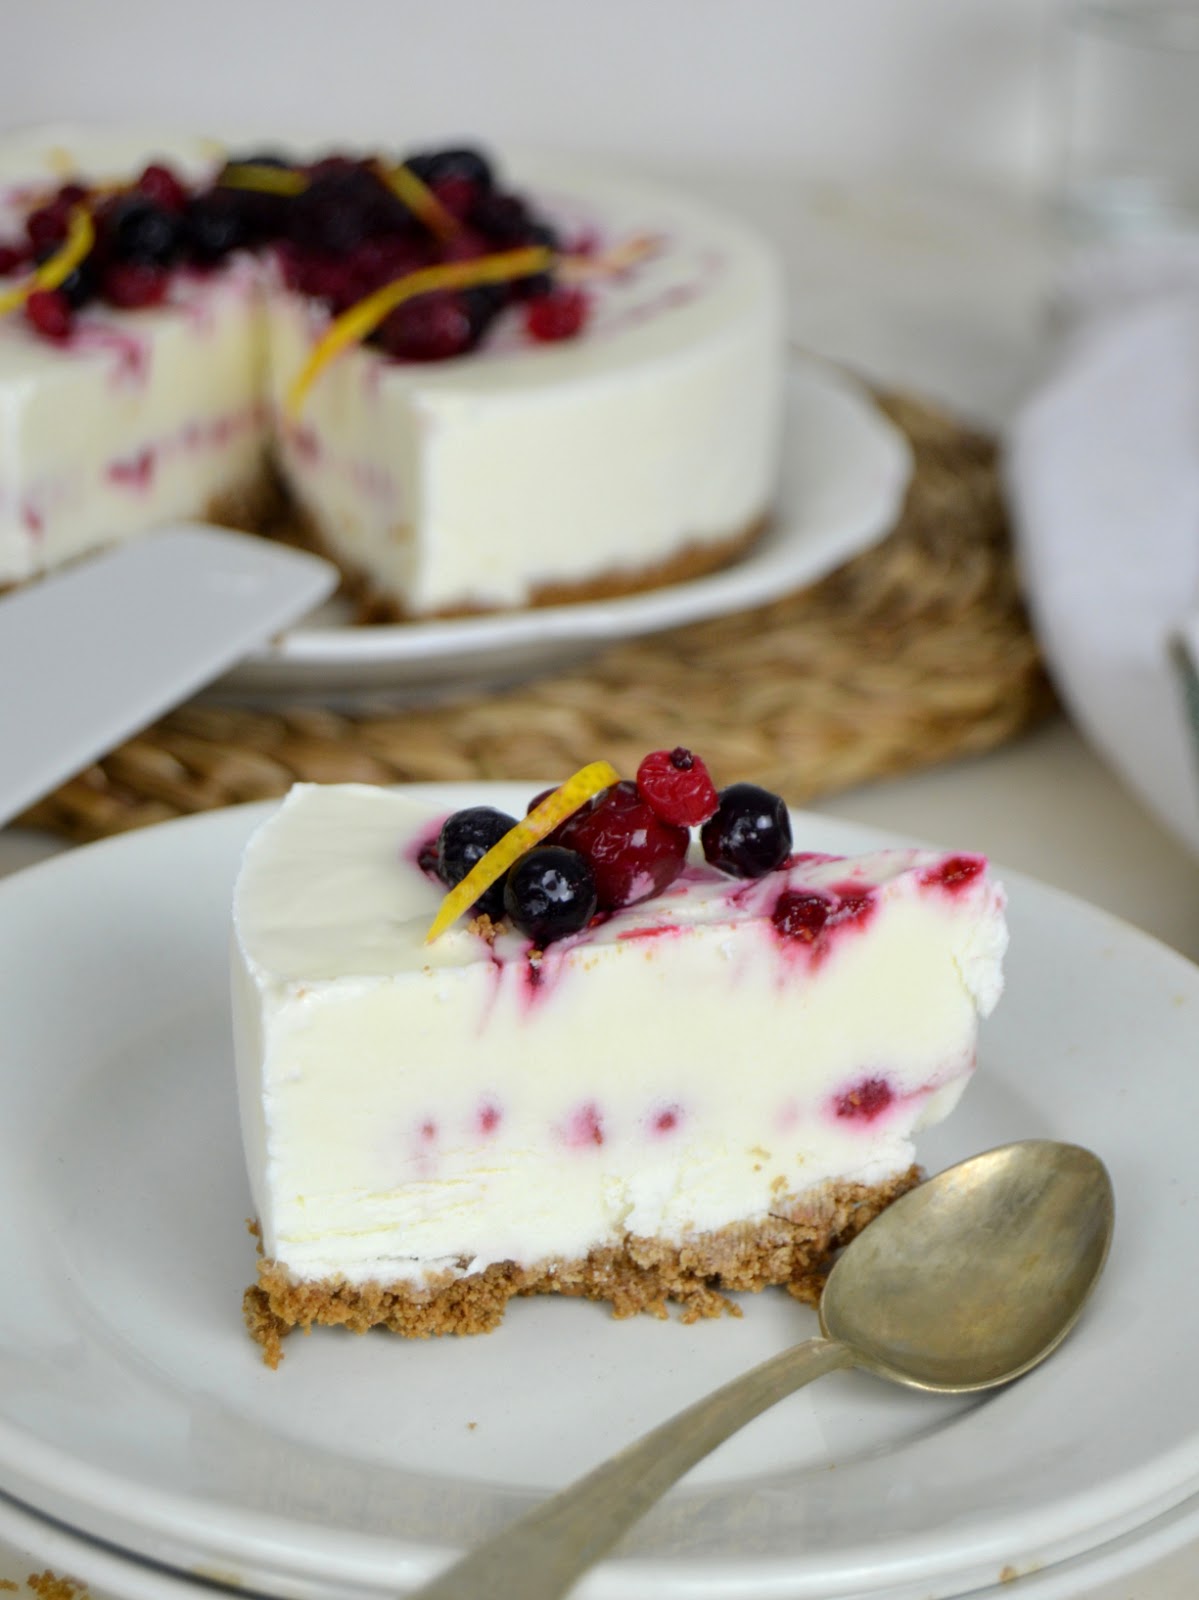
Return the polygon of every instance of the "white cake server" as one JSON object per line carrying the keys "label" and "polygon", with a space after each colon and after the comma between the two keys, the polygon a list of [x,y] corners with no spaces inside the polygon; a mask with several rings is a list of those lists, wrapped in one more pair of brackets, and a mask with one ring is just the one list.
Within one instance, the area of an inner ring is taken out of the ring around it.
{"label": "white cake server", "polygon": [[334,567],[317,557],[268,540],[200,524],[179,524],[97,554],[0,599],[0,825],[185,698],[330,595],[338,580]]}

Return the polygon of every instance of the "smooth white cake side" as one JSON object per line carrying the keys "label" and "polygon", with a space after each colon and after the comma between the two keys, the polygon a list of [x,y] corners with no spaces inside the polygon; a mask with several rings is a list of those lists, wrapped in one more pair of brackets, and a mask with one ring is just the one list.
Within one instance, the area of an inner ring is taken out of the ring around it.
{"label": "smooth white cake side", "polygon": [[[435,831],[439,816],[407,797],[361,786],[299,786],[248,845],[234,901],[234,1020],[245,1151],[266,1254],[299,1278],[420,1282],[431,1270],[463,1275],[502,1260],[576,1259],[631,1232],[673,1240],[766,1215],[781,1200],[832,1177],[876,1183],[909,1167],[914,1132],[952,1110],[973,1068],[977,1020],[995,1002],[1004,940],[1001,888],[986,876],[952,895],[924,881],[944,858],[928,852],[889,852],[851,862],[806,862],[749,888],[704,869],[660,898],[614,916],[593,933],[550,947],[534,972],[523,939],[506,934],[493,946],[460,925],[430,947],[422,943],[440,894],[414,863],[415,845]],[[819,961],[776,935],[760,909],[782,887],[821,889],[849,880],[878,889],[868,927],[841,930]],[[881,1081],[890,1099],[879,1115],[860,1117],[851,1107]]]}
{"label": "smooth white cake side", "polygon": [[285,415],[286,393],[327,321],[318,308],[286,293],[273,296],[270,314],[272,402],[287,479],[340,556],[368,550],[371,568],[417,612],[468,606],[520,606],[540,584],[580,584],[596,576],[641,572],[670,559],[687,543],[699,547],[743,534],[770,512],[778,481],[783,407],[785,312],[781,269],[771,250],[741,225],[665,189],[535,164],[514,174],[514,186],[540,197],[555,216],[555,195],[568,194],[573,214],[613,244],[652,234],[659,246],[627,275],[590,284],[594,315],[581,339],[539,347],[517,342],[518,308],[470,360],[439,364],[382,364],[368,349],[352,352],[320,376],[294,424]]}

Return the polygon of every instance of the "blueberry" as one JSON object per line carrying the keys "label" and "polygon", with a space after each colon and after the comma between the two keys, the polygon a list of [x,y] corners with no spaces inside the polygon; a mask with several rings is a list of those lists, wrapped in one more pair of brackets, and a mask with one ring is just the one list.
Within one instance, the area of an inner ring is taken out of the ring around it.
{"label": "blueberry", "polygon": [[385,190],[374,173],[364,166],[350,165],[343,168],[323,171],[314,176],[308,187],[293,200],[288,220],[290,238],[302,248],[341,254],[353,250],[387,221],[392,210],[399,210],[401,222],[405,214],[398,201]]}
{"label": "blueberry", "polygon": [[484,190],[490,189],[494,181],[490,164],[480,152],[469,148],[450,149],[418,153],[406,159],[405,164],[411,172],[427,185],[447,178],[464,179]]}
{"label": "blueberry", "polygon": [[464,290],[461,297],[465,306],[474,342],[479,342],[495,319],[507,304],[507,286],[500,284],[483,284]]}
{"label": "blueberry", "polygon": [[226,162],[226,168],[233,166],[239,167],[245,166],[268,167],[278,169],[290,169],[293,164],[287,157],[274,151],[267,150],[248,153],[231,155]]}
{"label": "blueberry", "polygon": [[701,840],[706,860],[721,870],[737,877],[758,878],[778,868],[791,852],[792,838],[787,808],[780,797],[750,783],[737,783],[720,791],[718,809],[701,828]]}
{"label": "blueberry", "polygon": [[525,202],[515,195],[488,192],[483,194],[471,211],[468,219],[471,225],[497,249],[509,249],[527,244],[535,227]]}
{"label": "blueberry", "polygon": [[[493,808],[481,806],[454,812],[443,824],[438,840],[438,875],[448,888],[454,888],[471,869],[516,823],[516,819]],[[504,913],[504,879],[489,887],[473,906],[474,915],[485,914],[497,921]]]}
{"label": "blueberry", "polygon": [[167,267],[174,262],[184,243],[184,223],[179,215],[140,198],[131,198],[114,206],[107,220],[108,243],[115,259],[138,264]]}
{"label": "blueberry", "polygon": [[504,893],[504,908],[515,927],[541,948],[556,940],[581,931],[595,914],[597,902],[595,880],[589,865],[577,851],[550,845],[535,848],[519,859],[509,873]]}
{"label": "blueberry", "polygon": [[[91,259],[85,259],[56,287],[72,310],[79,310],[97,296],[99,284],[94,264]],[[36,253],[35,259],[40,266],[57,252],[61,246],[45,247]]]}
{"label": "blueberry", "polygon": [[245,214],[246,208],[239,193],[231,189],[217,189],[195,196],[188,204],[185,219],[185,234],[188,250],[194,260],[205,265],[213,264],[249,242],[250,232]]}

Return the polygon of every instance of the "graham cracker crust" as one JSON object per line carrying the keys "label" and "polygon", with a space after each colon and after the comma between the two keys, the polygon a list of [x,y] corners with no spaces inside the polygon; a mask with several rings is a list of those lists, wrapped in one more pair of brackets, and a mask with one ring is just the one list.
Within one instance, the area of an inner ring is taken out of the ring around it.
{"label": "graham cracker crust", "polygon": [[666,1318],[668,1301],[680,1303],[684,1323],[739,1310],[726,1295],[780,1285],[798,1300],[816,1304],[835,1255],[889,1204],[922,1180],[919,1167],[914,1166],[876,1186],[836,1181],[782,1201],[763,1221],[734,1224],[678,1242],[632,1235],[575,1260],[553,1260],[526,1267],[508,1260],[462,1278],[443,1274],[418,1287],[407,1282],[350,1284],[340,1277],[302,1283],[291,1278],[286,1268],[270,1259],[259,1259],[257,1284],[245,1291],[243,1310],[249,1334],[262,1346],[265,1364],[275,1369],[282,1358],[282,1340],[297,1326],[307,1333],[315,1325],[342,1326],[357,1334],[379,1326],[408,1337],[489,1333],[501,1322],[508,1301],[515,1296],[552,1293],[610,1302],[614,1317],[625,1318],[644,1312]]}

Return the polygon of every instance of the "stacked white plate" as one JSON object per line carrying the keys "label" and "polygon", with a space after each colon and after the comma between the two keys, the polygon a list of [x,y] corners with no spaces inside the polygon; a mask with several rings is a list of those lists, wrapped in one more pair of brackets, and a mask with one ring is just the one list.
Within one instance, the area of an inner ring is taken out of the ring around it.
{"label": "stacked white plate", "polygon": [[[136,1600],[219,1580],[285,1597],[394,1596],[657,1421],[813,1328],[813,1315],[779,1294],[749,1298],[742,1320],[615,1323],[601,1307],[547,1299],[514,1302],[501,1329],[485,1339],[419,1342],[323,1333],[290,1341],[283,1367],[270,1373],[241,1326],[240,1297],[254,1270],[234,1097],[226,986],[229,899],[241,848],[263,807],[179,822],[65,856],[0,884],[0,1215],[0,1488],[0,1534],[44,1563]],[[1010,878],[1012,936],[1008,992],[985,1032],[979,1073],[959,1111],[920,1148],[931,1169],[1007,1139],[1046,1136],[1086,1143],[1107,1161],[1117,1190],[1117,1235],[1105,1279],[1081,1324],[1053,1360],[1008,1389],[974,1402],[917,1396],[856,1373],[833,1375],[766,1414],[695,1471],[578,1591],[597,1600],[919,1600],[1000,1593],[1022,1573],[1021,1594],[1055,1600],[1185,1542],[1199,1531],[1199,1364],[1192,1359],[1199,1295],[1193,1264],[1199,1181],[1194,1129],[1199,1126],[1199,969],[1119,922],[1042,886]],[[876,846],[879,836],[823,818],[796,816],[795,835],[808,850],[853,851]],[[514,808],[531,787],[425,790],[450,807],[471,798]]]}

